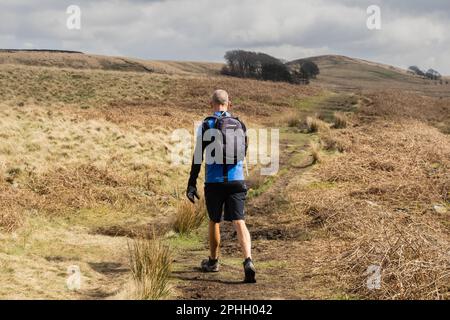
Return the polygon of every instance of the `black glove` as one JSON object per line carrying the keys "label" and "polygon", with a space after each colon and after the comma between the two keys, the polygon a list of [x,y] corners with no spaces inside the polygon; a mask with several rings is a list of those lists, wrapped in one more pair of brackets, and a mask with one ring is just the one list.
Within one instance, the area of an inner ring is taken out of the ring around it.
{"label": "black glove", "polygon": [[186,193],[187,198],[193,203],[195,203],[195,196],[198,199],[200,199],[198,194],[197,192],[197,188],[193,186],[188,186]]}

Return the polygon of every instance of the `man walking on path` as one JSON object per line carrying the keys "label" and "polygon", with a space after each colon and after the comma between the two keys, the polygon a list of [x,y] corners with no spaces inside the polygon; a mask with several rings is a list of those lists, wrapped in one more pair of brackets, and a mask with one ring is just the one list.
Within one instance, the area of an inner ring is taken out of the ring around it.
{"label": "man walking on path", "polygon": [[[244,208],[247,192],[247,188],[245,184],[243,168],[247,147],[246,129],[244,124],[237,118],[232,117],[228,110],[230,104],[228,94],[225,90],[215,90],[211,100],[211,104],[214,114],[204,120],[198,134],[186,195],[191,202],[195,203],[195,197],[199,199],[196,186],[196,181],[206,152],[205,177],[205,186],[204,190],[206,205],[209,217],[209,233],[210,257],[201,262],[202,272],[219,272],[220,223],[222,219],[232,222],[236,230],[238,239],[241,247],[244,259],[243,263],[245,276],[244,282],[254,284],[256,271],[251,257],[251,238],[245,223]],[[215,148],[210,148],[211,144]]]}

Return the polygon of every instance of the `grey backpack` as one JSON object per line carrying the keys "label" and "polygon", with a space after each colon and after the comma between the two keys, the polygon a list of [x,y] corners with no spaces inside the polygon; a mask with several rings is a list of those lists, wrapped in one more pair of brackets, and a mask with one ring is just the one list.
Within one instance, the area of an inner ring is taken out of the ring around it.
{"label": "grey backpack", "polygon": [[[248,146],[247,131],[245,124],[236,117],[228,116],[215,116],[215,115],[206,118],[203,123],[203,133],[209,129],[218,129],[220,137],[218,143],[220,144],[223,151],[223,164],[236,164],[245,159]],[[214,123],[213,127],[209,128],[207,124],[209,119],[213,119]]]}

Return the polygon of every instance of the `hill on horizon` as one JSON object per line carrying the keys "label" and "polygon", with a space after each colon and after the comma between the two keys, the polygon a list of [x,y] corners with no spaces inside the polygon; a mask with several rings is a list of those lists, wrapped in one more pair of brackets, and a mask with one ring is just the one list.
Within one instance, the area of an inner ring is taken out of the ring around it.
{"label": "hill on horizon", "polygon": [[[307,59],[316,63],[320,69],[320,75],[314,80],[313,84],[350,91],[362,89],[381,89],[392,88],[418,92],[436,96],[450,96],[449,86],[445,84],[449,77],[444,77],[444,85],[436,85],[436,82],[428,80],[409,74],[404,69],[375,62],[338,55],[324,55],[294,60],[286,63],[291,65]],[[201,74],[215,76],[220,74],[223,63],[206,62],[147,60],[132,58],[89,54],[75,51],[53,50],[34,50],[0,49],[0,64],[7,64],[48,67],[103,70],[129,72],[138,72],[187,75],[192,74]]]}
{"label": "hill on horizon", "polygon": [[218,73],[222,65],[221,63],[202,62],[145,60],[134,58],[110,56],[91,54],[76,51],[54,50],[29,50],[7,49],[0,49],[0,64],[13,64],[33,66],[49,67],[83,69],[94,69],[114,71],[135,72],[151,72],[169,74],[204,73]]}
{"label": "hill on horizon", "polygon": [[[301,62],[303,60],[310,60],[316,63],[320,68],[319,82],[332,87],[338,87],[342,89],[352,90],[361,88],[376,89],[394,88],[415,91],[424,91],[424,85],[426,91],[430,91],[448,96],[449,86],[436,86],[436,82],[416,76],[410,74],[405,70],[401,68],[376,62],[339,55],[324,55],[295,60],[288,62],[288,64],[293,64]],[[444,82],[448,81],[448,77],[444,77]],[[435,85],[437,88],[430,88]]]}

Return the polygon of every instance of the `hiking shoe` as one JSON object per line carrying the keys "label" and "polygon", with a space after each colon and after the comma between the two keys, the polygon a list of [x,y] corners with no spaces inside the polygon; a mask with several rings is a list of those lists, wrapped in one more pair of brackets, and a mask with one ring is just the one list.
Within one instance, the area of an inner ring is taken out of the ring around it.
{"label": "hiking shoe", "polygon": [[255,274],[256,276],[256,270],[251,258],[247,258],[243,263],[245,276],[244,282],[247,283],[256,283]]}
{"label": "hiking shoe", "polygon": [[209,259],[204,259],[201,263],[201,268],[203,272],[218,272],[219,270],[219,264],[218,259],[214,259],[208,258]]}

